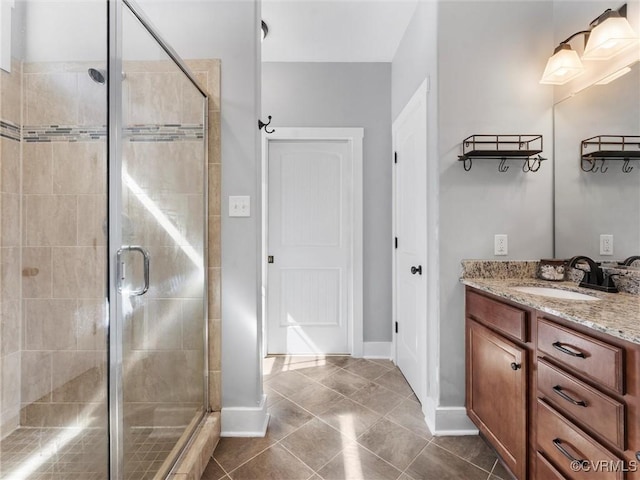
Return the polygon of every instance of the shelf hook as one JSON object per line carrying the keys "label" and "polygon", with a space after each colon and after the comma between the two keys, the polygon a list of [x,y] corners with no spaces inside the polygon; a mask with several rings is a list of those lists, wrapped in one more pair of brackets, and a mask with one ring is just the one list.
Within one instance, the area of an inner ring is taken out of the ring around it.
{"label": "shelf hook", "polygon": [[503,173],[508,171],[509,167],[509,166],[506,165],[506,158],[504,157],[502,157],[500,164],[498,168],[499,172]]}
{"label": "shelf hook", "polygon": [[[592,159],[587,159],[583,157],[582,156],[580,166],[583,171],[588,173],[597,171],[595,169],[596,161]],[[585,168],[585,164],[589,164],[589,168]]]}
{"label": "shelf hook", "polygon": [[463,167],[466,172],[470,171],[472,167],[472,159],[470,158],[464,158],[463,161]]}
{"label": "shelf hook", "polygon": [[[535,158],[531,159],[527,159],[527,163],[529,168],[529,171],[534,173],[538,171],[540,169],[543,158],[539,155]],[[530,164],[529,165],[530,160],[534,161]]]}
{"label": "shelf hook", "polygon": [[622,171],[625,173],[630,173],[633,169],[634,167],[630,165],[630,161],[629,158],[625,158],[624,161],[622,168]]}
{"label": "shelf hook", "polygon": [[608,167],[606,167],[606,161],[603,157],[603,159],[601,159],[601,163],[600,170],[601,173],[605,173],[608,171]]}
{"label": "shelf hook", "polygon": [[270,134],[276,131],[272,128],[270,131],[267,127],[271,124],[272,117],[270,114],[268,117],[268,122],[266,123],[262,122],[262,120],[258,119],[258,126],[259,130],[263,128],[264,126],[265,133]]}

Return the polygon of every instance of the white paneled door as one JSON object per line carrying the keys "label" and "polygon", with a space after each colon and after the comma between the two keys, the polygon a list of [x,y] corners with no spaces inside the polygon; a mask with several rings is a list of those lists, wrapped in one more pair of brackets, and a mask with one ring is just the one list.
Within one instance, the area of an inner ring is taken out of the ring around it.
{"label": "white paneled door", "polygon": [[415,392],[421,400],[426,372],[420,371],[426,357],[424,335],[427,317],[427,175],[427,139],[426,135],[427,103],[426,88],[420,88],[412,98],[393,124],[393,135],[395,155],[394,172],[394,229],[396,238],[394,240],[394,290],[396,363]]}
{"label": "white paneled door", "polygon": [[353,151],[351,142],[344,140],[283,140],[268,141],[268,150],[267,317],[268,353],[306,354],[311,353],[350,353],[350,283],[352,264],[352,202]]}

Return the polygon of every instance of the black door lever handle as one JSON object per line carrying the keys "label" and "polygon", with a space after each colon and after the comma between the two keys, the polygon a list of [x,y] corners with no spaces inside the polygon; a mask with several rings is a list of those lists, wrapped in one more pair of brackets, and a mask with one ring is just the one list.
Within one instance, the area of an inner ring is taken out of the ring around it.
{"label": "black door lever handle", "polygon": [[416,273],[420,275],[422,275],[422,266],[420,265],[416,267],[414,266],[411,267],[411,273],[415,275]]}

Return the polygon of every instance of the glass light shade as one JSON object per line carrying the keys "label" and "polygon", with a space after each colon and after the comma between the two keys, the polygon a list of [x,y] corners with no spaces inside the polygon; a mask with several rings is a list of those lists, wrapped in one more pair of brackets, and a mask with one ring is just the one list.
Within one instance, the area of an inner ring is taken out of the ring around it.
{"label": "glass light shade", "polygon": [[584,67],[577,53],[567,44],[561,44],[556,50],[553,56],[549,58],[540,83],[543,84],[562,85],[577,77],[584,72]]}
{"label": "glass light shade", "polygon": [[626,18],[619,16],[611,16],[595,27],[590,34],[582,58],[586,60],[608,60],[627,48],[638,42],[638,38]]}

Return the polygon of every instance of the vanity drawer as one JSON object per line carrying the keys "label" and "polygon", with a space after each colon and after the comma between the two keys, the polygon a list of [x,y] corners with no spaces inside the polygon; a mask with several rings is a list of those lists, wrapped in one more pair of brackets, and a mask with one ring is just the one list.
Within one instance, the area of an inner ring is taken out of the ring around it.
{"label": "vanity drawer", "polygon": [[566,478],[552,465],[548,462],[540,452],[536,452],[536,478],[540,480],[566,480]]}
{"label": "vanity drawer", "polygon": [[537,380],[538,391],[551,403],[561,411],[581,422],[617,446],[624,450],[625,446],[624,418],[625,408],[623,404],[605,395],[545,361],[541,359],[538,361]]}
{"label": "vanity drawer", "polygon": [[624,395],[623,368],[623,350],[596,339],[540,318],[537,323],[537,344],[538,351],[569,366],[575,370],[591,378],[599,383]]}
{"label": "vanity drawer", "polygon": [[467,311],[474,319],[507,335],[523,342],[527,341],[526,321],[527,317],[527,312],[511,306],[467,290],[466,299],[466,303]]}
{"label": "vanity drawer", "polygon": [[[620,465],[620,459],[571,423],[560,414],[538,399],[537,404],[537,419],[536,423],[538,448],[549,460],[559,467],[563,474],[569,479],[596,478],[604,480],[623,479],[623,471],[593,471],[593,467],[610,461],[609,465]],[[588,462],[586,464],[590,471],[576,471],[572,466],[573,459]]]}

